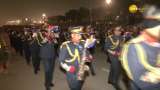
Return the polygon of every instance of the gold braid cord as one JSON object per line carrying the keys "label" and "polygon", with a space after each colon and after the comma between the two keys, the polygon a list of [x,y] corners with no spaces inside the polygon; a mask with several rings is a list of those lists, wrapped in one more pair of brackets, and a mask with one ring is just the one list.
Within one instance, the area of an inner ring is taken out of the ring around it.
{"label": "gold braid cord", "polygon": [[43,37],[41,32],[38,32],[37,35],[36,40],[38,41],[38,45],[41,46],[42,46],[42,43],[41,43],[44,39],[44,37]]}
{"label": "gold braid cord", "polygon": [[109,38],[110,39],[112,44],[113,44],[113,47],[110,49],[114,49],[119,45],[120,41],[118,40],[117,39],[115,43],[114,41],[111,37],[110,35]]}

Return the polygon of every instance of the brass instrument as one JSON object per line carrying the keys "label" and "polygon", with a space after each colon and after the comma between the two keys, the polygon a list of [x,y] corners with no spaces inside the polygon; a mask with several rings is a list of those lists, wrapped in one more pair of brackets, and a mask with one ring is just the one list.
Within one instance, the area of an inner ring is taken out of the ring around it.
{"label": "brass instrument", "polygon": [[47,34],[43,34],[42,32],[38,32],[37,35],[36,40],[37,40],[39,45],[41,46],[46,43],[49,42],[53,41],[52,40],[51,35],[50,37],[50,32],[47,32]]}
{"label": "brass instrument", "polygon": [[111,37],[110,35],[109,38],[110,40],[113,45],[111,48],[112,49],[118,48],[116,47],[120,44],[120,40],[116,40],[116,43]]}
{"label": "brass instrument", "polygon": [[36,39],[38,43],[39,46],[42,46],[42,42],[44,39],[44,38],[41,32],[38,32],[37,35]]}
{"label": "brass instrument", "polygon": [[86,75],[89,70],[89,67],[85,64],[86,62],[85,58],[86,56],[87,48],[84,48],[82,55],[82,59],[80,63],[79,68],[77,79],[81,81],[84,80],[85,80],[85,79],[87,75]]}
{"label": "brass instrument", "polygon": [[89,68],[87,64],[86,66],[87,58],[88,60],[87,53],[87,48],[92,45],[95,41],[94,38],[89,38],[91,39],[86,40],[82,54],[82,57],[80,63],[78,74],[77,79],[81,81],[82,81],[83,79],[84,81],[87,76],[88,71],[89,73]]}

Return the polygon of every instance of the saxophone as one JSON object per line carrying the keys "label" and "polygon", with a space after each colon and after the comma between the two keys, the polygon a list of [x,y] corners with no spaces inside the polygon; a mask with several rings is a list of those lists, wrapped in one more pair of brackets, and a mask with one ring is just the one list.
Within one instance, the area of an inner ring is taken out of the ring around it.
{"label": "saxophone", "polygon": [[86,65],[86,63],[89,58],[87,55],[87,48],[91,46],[92,46],[95,41],[94,38],[93,38],[86,40],[82,54],[82,55],[79,68],[77,79],[78,77],[78,80],[83,81],[81,80],[85,80],[88,75],[89,69],[88,65]]}
{"label": "saxophone", "polygon": [[86,55],[87,49],[88,48],[84,48],[82,55],[82,58],[80,62],[78,74],[77,79],[81,81],[85,80],[87,76],[88,70],[89,72],[89,67],[84,63],[86,63],[86,59],[87,53]]}

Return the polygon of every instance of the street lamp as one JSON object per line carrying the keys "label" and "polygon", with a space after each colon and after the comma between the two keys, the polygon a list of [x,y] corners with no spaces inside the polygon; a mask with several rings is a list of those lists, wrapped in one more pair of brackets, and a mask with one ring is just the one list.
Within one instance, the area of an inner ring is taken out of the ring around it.
{"label": "street lamp", "polygon": [[45,18],[46,16],[45,12],[44,14],[43,12],[42,17]]}
{"label": "street lamp", "polygon": [[112,0],[106,0],[106,2],[109,6],[111,4]]}
{"label": "street lamp", "polygon": [[42,20],[44,24],[47,20],[47,17],[45,13],[42,14]]}
{"label": "street lamp", "polygon": [[111,11],[112,13],[111,6],[111,5],[113,1],[111,0],[105,0],[105,3],[107,8],[105,8],[109,11],[106,12],[106,16],[108,16],[105,18],[109,19],[110,22],[112,18]]}
{"label": "street lamp", "polygon": [[28,21],[28,18],[25,18],[25,21]]}

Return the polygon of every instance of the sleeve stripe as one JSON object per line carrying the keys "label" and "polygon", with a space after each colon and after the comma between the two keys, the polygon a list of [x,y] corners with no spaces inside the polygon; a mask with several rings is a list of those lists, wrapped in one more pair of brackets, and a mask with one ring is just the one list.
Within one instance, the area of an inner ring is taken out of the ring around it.
{"label": "sleeve stripe", "polygon": [[154,73],[155,74],[159,75],[160,77],[160,69],[152,66],[147,62],[147,55],[144,50],[142,46],[138,44],[135,44],[136,49],[140,62],[144,67],[146,69],[149,71]]}
{"label": "sleeve stripe", "polygon": [[129,45],[125,44],[127,45],[124,45],[124,47],[122,51],[122,54],[120,58],[122,65],[128,76],[132,81],[133,79],[133,77],[128,64],[128,57],[127,57]]}

